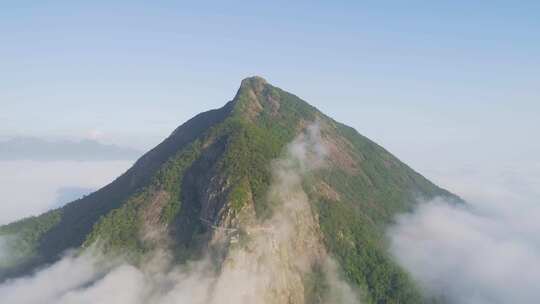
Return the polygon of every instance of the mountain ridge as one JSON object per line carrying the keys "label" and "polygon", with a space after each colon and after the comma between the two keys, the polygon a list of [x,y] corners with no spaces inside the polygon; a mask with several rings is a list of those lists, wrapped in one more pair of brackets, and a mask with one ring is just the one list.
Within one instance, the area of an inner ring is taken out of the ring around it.
{"label": "mountain ridge", "polygon": [[[289,144],[294,142],[315,124],[318,130],[320,146],[324,148],[328,165],[302,175],[301,187],[315,220],[308,233],[316,235],[312,245],[319,242],[336,259],[349,283],[360,289],[366,303],[416,303],[424,301],[420,291],[404,271],[385,253],[384,229],[397,213],[409,211],[417,204],[418,198],[449,197],[459,202],[458,197],[435,185],[400,161],[383,148],[361,135],[355,130],[331,119],[298,97],[271,85],[259,76],[244,78],[234,98],[221,108],[201,113],[180,126],[160,144],[145,154],[126,172],[110,184],[84,198],[41,216],[20,221],[0,228],[0,234],[18,233],[22,241],[15,245],[27,257],[16,262],[16,267],[0,267],[0,278],[12,277],[58,259],[65,250],[71,248],[87,248],[98,242],[104,252],[130,252],[135,257],[133,263],[141,262],[141,258],[165,240],[177,264],[195,259],[209,250],[225,256],[233,247],[233,237],[243,239],[241,235],[222,235],[211,227],[222,227],[249,231],[254,224],[272,219],[277,209],[271,195],[276,159],[283,158]],[[300,283],[291,273],[290,278],[308,290],[308,283]],[[296,229],[302,230],[302,225],[295,224]]]}
{"label": "mountain ridge", "polygon": [[50,141],[34,137],[17,136],[0,142],[0,160],[9,161],[29,160],[38,161],[57,161],[62,160],[85,161],[124,160],[134,159],[142,154],[138,150],[109,144],[104,144],[98,141],[90,139],[84,139],[77,141],[64,140]]}

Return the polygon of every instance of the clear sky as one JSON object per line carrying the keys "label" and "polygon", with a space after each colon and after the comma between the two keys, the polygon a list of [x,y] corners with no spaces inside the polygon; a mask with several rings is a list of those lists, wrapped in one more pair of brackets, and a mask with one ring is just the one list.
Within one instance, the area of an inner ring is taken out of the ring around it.
{"label": "clear sky", "polygon": [[103,141],[146,149],[160,141],[178,125],[199,112],[220,106],[232,98],[242,78],[260,74],[271,83],[298,95],[336,119],[350,125],[415,166],[427,166],[426,158],[436,162],[472,162],[488,159],[493,163],[526,159],[537,160],[540,150],[540,1],[293,1],[180,1],[19,1],[2,1],[0,6],[0,137],[30,135],[48,138],[97,138]]}

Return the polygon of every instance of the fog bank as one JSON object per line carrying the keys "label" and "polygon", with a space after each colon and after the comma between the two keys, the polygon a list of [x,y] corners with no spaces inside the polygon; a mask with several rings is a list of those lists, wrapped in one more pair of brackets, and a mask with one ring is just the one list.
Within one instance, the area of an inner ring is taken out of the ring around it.
{"label": "fog bank", "polygon": [[397,225],[388,231],[391,242],[391,251],[400,264],[410,271],[429,294],[444,298],[451,303],[478,304],[519,303],[528,304],[538,303],[540,296],[538,285],[540,281],[540,183],[540,170],[531,165],[517,170],[505,170],[501,172],[487,170],[479,171],[463,170],[458,174],[446,176],[447,183],[465,197],[468,202],[467,206],[456,206],[439,199],[421,204],[414,213],[401,215],[397,219]]}

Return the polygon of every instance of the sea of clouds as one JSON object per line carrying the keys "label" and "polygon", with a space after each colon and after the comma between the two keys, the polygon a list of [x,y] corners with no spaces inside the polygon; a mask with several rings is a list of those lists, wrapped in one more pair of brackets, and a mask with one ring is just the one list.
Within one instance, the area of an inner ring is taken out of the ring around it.
{"label": "sea of clouds", "polygon": [[134,161],[88,161],[84,162],[76,161],[48,161],[19,160],[15,161],[0,161],[0,196],[3,200],[0,204],[0,226],[25,217],[40,214],[51,209],[56,208],[70,201],[81,197],[107,184],[124,172],[132,165]]}
{"label": "sea of clouds", "polygon": [[397,224],[388,231],[391,244],[391,251],[399,263],[407,269],[425,290],[429,294],[453,304],[494,304],[513,303],[532,304],[540,302],[540,290],[537,285],[540,280],[540,165],[531,162],[521,165],[512,164],[508,166],[500,165],[495,168],[469,169],[440,172],[439,178],[443,183],[468,200],[466,205],[454,205],[440,198],[422,203],[413,213],[400,215],[397,219]]}

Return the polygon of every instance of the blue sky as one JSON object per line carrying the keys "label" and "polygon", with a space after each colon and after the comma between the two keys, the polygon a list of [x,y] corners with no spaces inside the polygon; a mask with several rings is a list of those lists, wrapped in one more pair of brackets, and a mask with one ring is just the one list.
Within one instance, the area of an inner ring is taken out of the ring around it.
{"label": "blue sky", "polygon": [[347,123],[415,166],[423,166],[428,153],[432,162],[473,162],[487,158],[492,161],[535,160],[540,150],[540,143],[535,138],[540,130],[540,2],[534,1],[354,1],[264,1],[201,1],[196,4],[186,1],[21,1],[0,3],[0,137],[31,135],[49,138],[97,138],[103,141],[146,149],[157,143],[178,125],[199,112],[220,106],[233,97],[241,79],[251,75],[261,75],[270,82],[300,96],[337,120]]}

